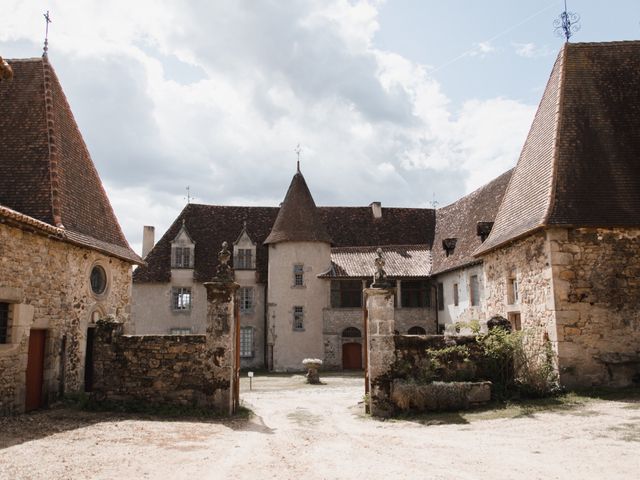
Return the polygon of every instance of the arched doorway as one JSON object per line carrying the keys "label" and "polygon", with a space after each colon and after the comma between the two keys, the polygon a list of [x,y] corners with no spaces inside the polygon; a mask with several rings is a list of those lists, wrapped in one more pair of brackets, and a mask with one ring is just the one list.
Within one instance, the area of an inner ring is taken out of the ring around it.
{"label": "arched doorway", "polygon": [[362,336],[360,330],[354,327],[347,327],[342,333],[343,342],[342,347],[342,367],[346,370],[358,370],[362,369],[362,349],[361,338]]}
{"label": "arched doorway", "polygon": [[414,326],[409,329],[408,332],[409,335],[426,335],[426,330],[422,327],[418,326]]}

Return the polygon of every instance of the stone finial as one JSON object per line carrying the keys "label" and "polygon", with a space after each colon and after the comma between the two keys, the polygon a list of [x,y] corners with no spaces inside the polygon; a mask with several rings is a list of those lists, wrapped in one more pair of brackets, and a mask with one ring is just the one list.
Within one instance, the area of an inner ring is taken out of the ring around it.
{"label": "stone finial", "polygon": [[387,278],[386,273],[383,268],[385,264],[385,261],[382,254],[383,253],[381,248],[378,248],[376,252],[377,256],[375,260],[376,271],[374,274],[372,288],[389,288],[390,284]]}
{"label": "stone finial", "polygon": [[11,66],[1,57],[0,58],[0,81],[5,80],[11,80],[13,77],[13,71]]}
{"label": "stone finial", "polygon": [[225,240],[222,244],[222,248],[218,254],[218,258],[219,262],[217,269],[216,278],[219,280],[231,280],[233,275],[233,271],[231,267],[228,263],[231,257],[231,253],[228,248],[228,244]]}

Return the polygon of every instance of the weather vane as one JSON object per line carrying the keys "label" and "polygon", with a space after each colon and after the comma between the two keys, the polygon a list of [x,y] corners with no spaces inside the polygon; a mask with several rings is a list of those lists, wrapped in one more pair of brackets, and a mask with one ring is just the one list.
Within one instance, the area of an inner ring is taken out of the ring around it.
{"label": "weather vane", "polygon": [[187,200],[187,204],[190,204],[195,198],[190,195],[190,186],[188,185],[186,186],[186,190],[187,194],[186,197],[183,197]]}
{"label": "weather vane", "polygon": [[52,23],[49,11],[42,15],[44,16],[46,23],[45,37],[43,53],[43,57],[47,57],[48,53],[48,34],[49,24]]}
{"label": "weather vane", "polygon": [[433,209],[436,209],[439,204],[440,203],[436,200],[436,196],[435,192],[433,192],[433,196],[432,198],[431,205]]}
{"label": "weather vane", "polygon": [[297,155],[297,172],[300,173],[300,155],[302,151],[302,149],[299,142],[294,150],[294,151]]}
{"label": "weather vane", "polygon": [[558,18],[555,19],[553,25],[557,36],[566,38],[566,42],[569,42],[570,38],[575,32],[579,31],[581,27],[579,23],[580,21],[580,15],[576,13],[567,11],[567,5],[565,0],[564,3],[565,8]]}

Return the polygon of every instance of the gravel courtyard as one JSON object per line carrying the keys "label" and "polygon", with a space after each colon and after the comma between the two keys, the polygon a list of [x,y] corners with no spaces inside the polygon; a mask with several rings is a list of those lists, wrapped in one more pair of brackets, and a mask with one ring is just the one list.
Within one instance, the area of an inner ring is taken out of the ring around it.
{"label": "gravel courtyard", "polygon": [[355,376],[324,376],[322,386],[304,385],[302,375],[255,377],[251,393],[245,377],[242,386],[242,401],[256,413],[250,420],[162,420],[131,415],[84,412],[61,408],[0,420],[0,479],[178,479],[223,478],[334,479],[366,478],[375,479],[498,479],[531,478],[558,479],[579,478],[636,479],[640,468],[640,400],[636,397],[620,401],[593,400],[570,408],[564,407],[549,411],[526,411],[511,415],[506,411],[488,411],[462,415],[452,414],[412,420],[377,421],[362,414],[363,379]]}

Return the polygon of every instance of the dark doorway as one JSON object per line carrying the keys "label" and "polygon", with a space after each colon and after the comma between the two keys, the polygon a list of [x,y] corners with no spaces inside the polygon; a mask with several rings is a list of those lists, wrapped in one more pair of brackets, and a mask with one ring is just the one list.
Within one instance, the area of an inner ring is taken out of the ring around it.
{"label": "dark doorway", "polygon": [[44,406],[43,395],[44,362],[45,350],[46,330],[31,330],[29,338],[28,354],[26,376],[26,388],[25,411],[31,411]]}
{"label": "dark doorway", "polygon": [[87,337],[85,357],[85,369],[84,376],[85,392],[91,392],[93,388],[93,375],[94,371],[93,364],[94,350],[95,328],[90,326],[87,330]]}
{"label": "dark doorway", "polygon": [[362,369],[362,347],[360,343],[354,343],[344,343],[342,346],[342,363],[343,369],[348,370],[358,370]]}

